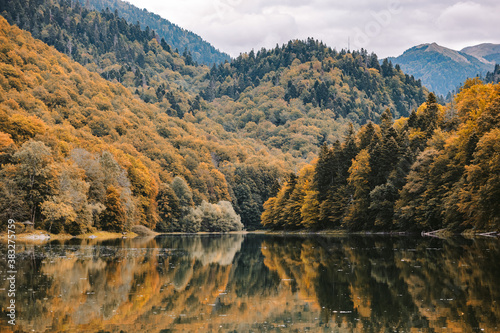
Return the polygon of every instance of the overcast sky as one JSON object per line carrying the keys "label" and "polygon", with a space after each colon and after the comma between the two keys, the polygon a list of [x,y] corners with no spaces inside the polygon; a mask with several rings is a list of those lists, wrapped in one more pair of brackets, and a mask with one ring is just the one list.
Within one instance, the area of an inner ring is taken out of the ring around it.
{"label": "overcast sky", "polygon": [[435,42],[443,46],[459,50],[465,47],[485,42],[500,43],[500,0],[467,1],[435,0],[245,0],[127,0],[133,4],[156,13],[183,28],[193,31],[220,50],[234,57],[241,53],[282,44],[292,39],[303,39],[310,37],[324,41],[327,45],[337,49],[347,48],[349,40],[351,49],[365,48],[378,54],[380,58],[399,55],[408,48],[423,43]]}

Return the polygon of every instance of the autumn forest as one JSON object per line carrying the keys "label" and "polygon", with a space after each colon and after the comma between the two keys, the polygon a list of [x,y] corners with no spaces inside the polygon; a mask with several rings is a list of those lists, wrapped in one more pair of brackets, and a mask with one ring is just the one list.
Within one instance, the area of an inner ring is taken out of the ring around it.
{"label": "autumn forest", "polygon": [[315,39],[295,40],[271,49],[253,50],[232,59],[186,34],[182,40],[161,28],[158,18],[144,14],[153,27],[128,22],[124,17],[137,18],[125,5],[123,18],[107,1],[91,1],[93,5],[73,1],[39,0],[33,1],[9,0],[0,2],[0,223],[31,221],[36,229],[76,235],[99,230],[124,232],[139,224],[159,232],[221,232],[264,229],[284,231],[302,230],[394,231],[415,232],[447,229],[454,232],[499,230],[500,218],[500,85],[470,78],[448,103],[422,86],[421,82],[371,52],[334,49]]}

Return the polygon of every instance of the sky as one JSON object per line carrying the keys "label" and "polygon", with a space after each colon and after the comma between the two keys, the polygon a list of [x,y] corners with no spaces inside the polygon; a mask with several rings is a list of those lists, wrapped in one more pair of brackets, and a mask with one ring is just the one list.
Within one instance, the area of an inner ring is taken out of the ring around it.
{"label": "sky", "polygon": [[500,44],[500,0],[469,1],[433,0],[240,0],[126,0],[138,7],[153,12],[174,23],[197,34],[220,50],[235,57],[242,53],[283,44],[293,39],[315,38],[338,50],[344,48],[357,49],[364,48],[370,52],[374,52],[381,58],[400,55],[407,49],[416,45],[435,42],[443,46],[457,50],[465,47],[487,42]]}

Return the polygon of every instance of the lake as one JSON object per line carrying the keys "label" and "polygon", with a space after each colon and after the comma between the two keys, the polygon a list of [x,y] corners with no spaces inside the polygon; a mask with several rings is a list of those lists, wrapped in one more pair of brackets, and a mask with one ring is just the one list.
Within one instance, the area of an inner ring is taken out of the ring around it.
{"label": "lake", "polygon": [[[175,235],[144,239],[124,239],[98,242],[94,240],[53,241],[42,245],[17,243],[16,308],[16,330],[30,332],[197,332],[213,331],[258,332],[262,331],[283,332],[295,331],[334,332],[500,332],[500,248],[498,239],[480,238],[469,239],[461,238],[444,239],[401,236],[302,237],[255,234],[230,234],[226,235]],[[0,260],[1,280],[0,302],[2,309],[0,331],[9,332],[14,328],[7,323],[8,290],[6,252],[6,244],[2,243]]]}

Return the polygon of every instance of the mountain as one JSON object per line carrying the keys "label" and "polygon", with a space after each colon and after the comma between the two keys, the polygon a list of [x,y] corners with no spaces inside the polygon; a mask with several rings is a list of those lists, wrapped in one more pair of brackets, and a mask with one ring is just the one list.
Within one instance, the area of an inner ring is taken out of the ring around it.
{"label": "mountain", "polygon": [[84,6],[89,9],[94,9],[100,11],[104,11],[109,10],[116,13],[121,17],[131,24],[136,24],[138,21],[142,29],[148,28],[153,30],[170,45],[182,52],[186,49],[192,54],[193,60],[202,64],[211,65],[215,63],[222,63],[226,61],[230,61],[230,56],[216,49],[210,44],[197,35],[172,23],[156,14],[150,12],[145,9],[141,9],[127,2],[119,0],[78,0]]}
{"label": "mountain", "polygon": [[208,67],[195,64],[190,53],[179,55],[163,39],[159,39],[152,29],[142,29],[138,24],[130,24],[115,13],[108,11],[99,12],[82,7],[79,2],[47,0],[39,0],[27,6],[25,1],[19,0],[0,1],[0,12],[10,23],[28,31],[36,38],[54,47],[60,52],[67,55],[91,71],[110,81],[121,83],[146,102],[156,104],[165,110],[167,114],[182,118],[185,113],[198,111],[203,108],[203,103],[197,94],[203,87],[203,76],[209,71]]}
{"label": "mountain", "polygon": [[500,44],[485,43],[474,46],[467,47],[461,50],[461,52],[471,55],[485,62],[490,62],[500,64]]}
{"label": "mountain", "polygon": [[[97,229],[116,231],[126,230],[136,223],[160,230],[217,230],[207,217],[224,214],[220,221],[230,218],[237,221],[227,201],[231,202],[248,227],[259,222],[262,204],[273,192],[290,167],[280,152],[270,153],[262,144],[227,132],[219,125],[202,114],[179,117],[169,116],[167,110],[160,105],[143,102],[120,83],[109,81],[87,69],[28,33],[8,24],[4,18],[0,17],[0,191],[0,215],[3,220],[10,218],[20,221],[31,220],[35,225],[55,233],[62,232],[77,234]],[[160,52],[162,46],[153,44],[155,51]],[[244,195],[246,200],[237,200]]]}
{"label": "mountain", "polygon": [[[380,64],[376,55],[364,51],[337,51],[314,39],[294,40],[272,49],[246,53],[229,62],[210,67],[194,62],[191,52],[178,53],[152,30],[129,23],[115,12],[90,10],[76,2],[48,0],[0,2],[0,11],[15,27],[0,17],[0,221],[28,219],[45,230],[77,234],[97,229],[124,231],[138,223],[162,231],[224,231],[257,228],[265,205],[264,223],[288,228],[306,227],[345,226],[350,229],[391,229],[396,210],[402,226],[427,230],[441,226],[441,219],[465,222],[464,226],[488,227],[496,223],[498,194],[495,163],[484,163],[497,158],[498,129],[494,129],[498,112],[498,86],[482,85],[476,80],[467,81],[451,110],[440,106],[420,81],[386,59]],[[484,63],[469,55],[433,45],[416,46],[414,52],[461,64]],[[302,214],[308,217],[303,225]],[[480,214],[474,217],[475,207]]]}
{"label": "mountain", "polygon": [[386,63],[379,66],[377,56],[364,51],[338,52],[313,39],[292,41],[280,47],[243,54],[229,63],[209,67],[195,64],[189,54],[182,56],[172,50],[162,38],[159,42],[152,30],[142,30],[138,25],[129,23],[112,11],[92,11],[76,2],[40,0],[27,6],[20,0],[8,0],[0,4],[0,11],[11,23],[29,31],[37,38],[54,47],[105,79],[122,84],[145,101],[157,105],[170,115],[182,118],[188,113],[200,120],[204,115],[223,126],[226,131],[245,137],[259,140],[269,148],[290,153],[293,160],[306,162],[311,159],[323,143],[331,143],[341,138],[348,129],[350,121],[356,127],[370,121],[377,121],[384,108],[391,108],[395,116],[406,116],[423,102],[427,93],[419,81]]}
{"label": "mountain", "polygon": [[[94,140],[104,140],[114,147],[116,139],[131,145],[154,165],[151,174],[156,177],[158,196],[151,200],[151,213],[166,217],[152,219],[161,230],[172,230],[180,226],[171,222],[181,215],[190,216],[190,223],[199,225],[199,215],[211,210],[210,206],[201,206],[204,200],[212,204],[229,199],[247,229],[259,227],[263,201],[275,193],[290,171],[314,159],[321,145],[343,140],[346,133],[368,122],[378,122],[381,115],[388,107],[395,117],[406,116],[424,102],[428,92],[418,80],[385,62],[379,65],[377,56],[363,51],[337,51],[311,38],[304,41],[295,40],[272,49],[246,53],[230,62],[210,67],[194,63],[190,52],[180,55],[150,29],[131,24],[114,12],[89,10],[78,2],[47,0],[26,3],[20,0],[0,1],[0,11],[10,23],[31,32],[34,37],[53,47],[52,52],[62,59],[53,62],[77,62],[93,75],[87,82],[101,88],[105,83],[118,87],[129,104],[124,105],[113,96],[94,97],[96,91],[87,85],[65,91],[73,85],[54,73],[45,74],[45,69],[39,71],[51,79],[43,83],[49,93],[25,89],[23,83],[7,76],[6,94],[12,94],[21,108],[7,112],[7,119],[19,112],[24,116],[37,116],[15,92],[17,86],[25,90],[28,98],[41,101],[49,111],[44,119],[50,126],[66,122]],[[130,109],[130,103],[140,110],[141,126],[127,118],[133,115],[115,116],[113,112]],[[176,189],[186,189],[174,195],[171,187],[176,176],[184,178],[187,184],[177,181]],[[4,129],[17,146],[22,145],[15,131]],[[90,94],[92,101],[74,99],[77,94]],[[175,203],[177,194],[184,196],[184,209]],[[17,69],[21,74],[28,69],[22,66]],[[10,54],[5,61],[9,63],[13,61]]]}
{"label": "mountain", "polygon": [[494,68],[494,64],[481,60],[472,55],[463,52],[457,51],[433,43],[420,45],[410,48],[398,57],[391,57],[387,59],[395,64],[399,65],[404,72],[412,75],[421,80],[423,85],[430,90],[444,96],[461,84],[468,78],[476,77],[478,75],[483,75]]}
{"label": "mountain", "polygon": [[310,160],[324,143],[331,144],[343,138],[350,128],[351,122],[356,127],[371,121],[378,122],[381,115],[388,107],[396,117],[406,116],[424,102],[428,92],[415,78],[395,68],[388,61],[379,66],[377,55],[368,53],[364,50],[348,52],[344,50],[337,51],[310,37],[306,41],[294,40],[270,50],[263,49],[256,53],[251,52],[240,55],[230,63],[212,67],[206,77],[209,82],[207,87],[200,95],[206,100],[211,102],[210,117],[221,124],[227,131],[262,141],[270,149],[278,149],[295,157]]}

